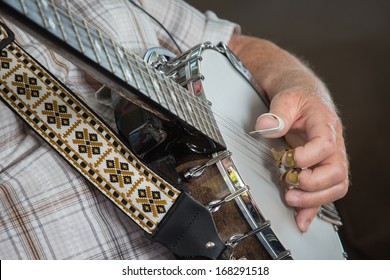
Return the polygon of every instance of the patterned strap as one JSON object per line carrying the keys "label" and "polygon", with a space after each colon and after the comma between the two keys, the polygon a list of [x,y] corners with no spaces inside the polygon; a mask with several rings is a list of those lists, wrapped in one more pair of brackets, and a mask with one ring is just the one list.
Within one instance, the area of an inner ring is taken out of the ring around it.
{"label": "patterned strap", "polygon": [[108,127],[82,102],[36,61],[14,42],[12,42],[12,33],[4,26],[0,24],[0,76],[0,98],[9,106],[65,159],[96,187],[119,207],[144,230],[151,235],[179,196],[180,192],[154,173],[139,161]]}

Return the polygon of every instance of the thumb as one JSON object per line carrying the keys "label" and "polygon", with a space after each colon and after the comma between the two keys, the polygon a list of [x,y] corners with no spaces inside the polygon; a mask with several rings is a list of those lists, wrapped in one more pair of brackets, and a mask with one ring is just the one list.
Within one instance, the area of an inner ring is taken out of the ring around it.
{"label": "thumb", "polygon": [[289,130],[292,124],[292,121],[290,115],[291,107],[292,106],[285,102],[278,102],[278,100],[273,100],[270,107],[270,111],[259,116],[256,122],[255,127],[255,131],[250,132],[251,135],[259,135],[263,136],[267,138],[276,138],[284,136]]}
{"label": "thumb", "polygon": [[270,112],[271,113],[267,113],[260,115],[256,122],[255,128],[256,130],[249,133],[252,135],[256,135],[254,136],[260,135],[269,138],[275,138],[283,136],[287,133],[289,127],[286,127],[286,123],[283,119],[283,118],[275,114]]}

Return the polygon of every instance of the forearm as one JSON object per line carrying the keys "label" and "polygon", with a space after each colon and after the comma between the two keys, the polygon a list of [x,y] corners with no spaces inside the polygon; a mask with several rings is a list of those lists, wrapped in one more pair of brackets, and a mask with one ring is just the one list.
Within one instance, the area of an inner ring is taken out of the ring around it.
{"label": "forearm", "polygon": [[294,56],[269,41],[252,37],[240,35],[234,35],[229,43],[229,47],[244,64],[248,69],[258,84],[267,94],[271,100],[277,94],[286,90],[304,92],[318,96],[327,103],[330,107],[335,108],[328,91],[322,82],[310,69]]}

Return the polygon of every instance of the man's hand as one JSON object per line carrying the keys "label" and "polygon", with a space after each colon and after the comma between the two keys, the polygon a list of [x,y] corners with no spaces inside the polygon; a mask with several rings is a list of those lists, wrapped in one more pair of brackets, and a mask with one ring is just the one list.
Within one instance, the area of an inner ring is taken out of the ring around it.
{"label": "man's hand", "polygon": [[271,134],[267,133],[263,137],[275,138],[284,136],[292,149],[284,153],[281,163],[289,169],[283,177],[289,186],[294,186],[287,191],[285,197],[287,203],[297,209],[296,222],[301,232],[306,232],[319,209],[321,205],[340,199],[347,193],[349,182],[348,176],[349,166],[344,142],[342,125],[327,89],[315,75],[295,57],[267,41],[250,37],[234,35],[229,45],[232,50],[242,61],[250,71],[261,88],[265,90],[271,100],[270,113],[259,117],[254,129],[261,131],[280,126],[283,128],[279,131]]}

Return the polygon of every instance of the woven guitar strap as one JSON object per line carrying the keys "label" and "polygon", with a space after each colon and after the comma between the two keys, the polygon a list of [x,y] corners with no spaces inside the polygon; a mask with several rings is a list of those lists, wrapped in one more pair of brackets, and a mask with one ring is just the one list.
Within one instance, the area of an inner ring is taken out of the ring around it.
{"label": "woven guitar strap", "polygon": [[65,159],[106,196],[118,206],[146,232],[151,233],[156,227],[174,203],[180,192],[150,170],[138,160],[118,138],[91,110],[63,85],[13,41],[12,34],[5,26],[1,26],[0,40],[2,44],[0,59],[0,98],[7,104],[34,130],[43,138]]}

